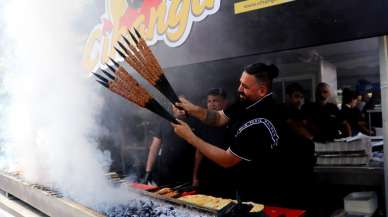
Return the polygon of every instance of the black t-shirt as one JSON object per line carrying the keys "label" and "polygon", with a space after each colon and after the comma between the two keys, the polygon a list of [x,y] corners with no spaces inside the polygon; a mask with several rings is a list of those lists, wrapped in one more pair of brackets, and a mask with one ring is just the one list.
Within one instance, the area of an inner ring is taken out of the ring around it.
{"label": "black t-shirt", "polygon": [[223,111],[230,120],[230,127],[231,131],[230,144],[229,150],[242,160],[233,168],[235,172],[235,182],[244,199],[270,203],[276,199],[277,195],[282,187],[282,181],[279,177],[281,176],[283,167],[282,166],[281,143],[282,137],[281,135],[285,125],[284,115],[280,114],[280,106],[276,105],[270,94],[253,104],[249,105],[240,102],[233,104]]}
{"label": "black t-shirt", "polygon": [[269,153],[277,153],[279,149],[279,134],[277,128],[275,127],[280,121],[275,118],[278,110],[278,106],[273,101],[270,95],[263,98],[254,104],[247,106],[242,103],[237,103],[232,105],[225,110],[224,111],[225,115],[231,120],[231,132],[233,135],[230,142],[230,151],[243,160],[249,162],[253,161],[254,162],[261,161],[268,156]]}
{"label": "black t-shirt", "polygon": [[290,119],[296,121],[302,121],[304,120],[304,116],[301,110],[302,109],[298,109],[290,105],[285,104],[283,110],[284,108],[284,112],[285,118],[286,120]]}
{"label": "black t-shirt", "polygon": [[310,103],[306,104],[302,107],[302,111],[305,116],[305,118],[308,122],[309,131],[314,134],[314,140],[320,142],[325,142],[334,140],[336,138],[340,137],[340,124],[342,120],[340,116],[338,107],[332,103],[327,103],[323,105],[319,103]]}
{"label": "black t-shirt", "polygon": [[[172,184],[180,182],[186,182],[191,181],[192,174],[194,162],[195,148],[190,144],[185,141],[175,134],[173,129],[170,123],[164,120],[162,120],[154,136],[161,139],[161,147],[158,156],[157,160],[158,164],[158,169],[159,185]],[[194,132],[196,132],[197,124],[192,118],[187,118],[189,119],[183,120],[189,124]]]}
{"label": "black t-shirt", "polygon": [[287,127],[285,111],[283,107],[275,103],[270,94],[255,103],[250,105],[243,103],[237,103],[232,105],[224,111],[225,115],[230,118],[230,131],[229,136],[230,151],[242,160],[232,168],[235,186],[240,193],[243,200],[248,200],[275,206],[294,207],[300,207],[309,198],[305,192],[311,192],[309,187],[312,181],[314,143],[299,136]]}
{"label": "black t-shirt", "polygon": [[352,136],[356,135],[360,130],[358,124],[358,122],[362,120],[361,112],[356,108],[351,108],[345,105],[342,105],[342,108],[340,112],[340,116],[342,120],[346,120],[349,124],[351,128],[352,132]]}

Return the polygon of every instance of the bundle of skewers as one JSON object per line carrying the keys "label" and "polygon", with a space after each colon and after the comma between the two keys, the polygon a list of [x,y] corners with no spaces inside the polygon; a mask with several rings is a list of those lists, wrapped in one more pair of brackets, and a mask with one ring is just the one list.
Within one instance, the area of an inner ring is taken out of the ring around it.
{"label": "bundle of skewers", "polygon": [[[125,45],[119,41],[118,44],[121,50],[115,46],[115,49],[124,60],[147,81],[156,88],[174,104],[179,101],[178,97],[165,76],[161,66],[144,40],[136,29],[134,29],[135,33],[133,34],[129,29],[128,32],[132,40],[132,44],[124,35],[122,37],[125,43]],[[114,59],[110,58],[113,65],[107,64],[107,68],[113,73],[109,73],[107,70],[101,69],[101,71],[104,75],[93,73],[97,78],[97,81],[106,88],[130,101],[157,114],[171,122],[178,123],[176,119],[168,112],[151,96],[147,90],[143,87],[127,72],[125,68],[115,61]]]}
{"label": "bundle of skewers", "polygon": [[170,84],[166,78],[162,69],[159,63],[146,43],[139,33],[135,28],[134,30],[135,34],[128,30],[128,32],[134,43],[135,44],[131,44],[129,40],[124,36],[121,36],[125,42],[126,46],[119,41],[118,43],[119,47],[125,52],[123,52],[115,46],[115,49],[121,57],[147,81],[156,88],[174,104],[179,101],[177,96]]}

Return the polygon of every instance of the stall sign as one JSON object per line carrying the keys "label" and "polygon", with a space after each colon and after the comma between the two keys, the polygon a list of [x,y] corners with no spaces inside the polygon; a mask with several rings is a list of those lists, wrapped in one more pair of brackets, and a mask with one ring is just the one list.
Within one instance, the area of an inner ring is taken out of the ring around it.
{"label": "stall sign", "polygon": [[286,3],[291,2],[296,0],[244,0],[246,1],[241,1],[237,3],[234,4],[234,10],[235,14],[239,14],[244,13],[251,11],[269,7]]}
{"label": "stall sign", "polygon": [[105,12],[101,17],[101,22],[95,26],[89,35],[84,48],[83,65],[87,71],[95,71],[99,66],[107,61],[109,57],[115,57],[117,54],[114,47],[123,34],[127,34],[128,28],[137,28],[149,45],[153,45],[162,40],[168,47],[177,47],[183,44],[189,36],[192,26],[195,22],[199,22],[203,20],[209,15],[215,14],[220,9],[221,0],[120,0],[105,0]]}

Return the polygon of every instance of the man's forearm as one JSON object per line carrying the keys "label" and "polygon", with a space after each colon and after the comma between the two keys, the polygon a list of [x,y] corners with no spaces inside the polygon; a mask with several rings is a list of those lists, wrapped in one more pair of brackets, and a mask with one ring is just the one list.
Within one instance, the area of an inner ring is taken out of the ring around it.
{"label": "man's forearm", "polygon": [[[189,125],[183,121],[178,120],[179,124],[170,123],[174,128],[174,132],[179,136],[191,144],[196,148],[204,155],[208,158],[221,166],[225,167],[229,167],[237,164],[241,159],[230,151],[228,150],[226,151],[222,149],[208,143],[204,141],[200,138],[194,134]],[[227,123],[228,119],[224,117],[225,123]]]}
{"label": "man's forearm", "polygon": [[198,149],[197,151],[196,149],[195,159],[193,171],[193,182],[198,180],[198,173],[201,162],[202,162],[203,156]]}
{"label": "man's forearm", "polygon": [[187,140],[187,141],[195,147],[205,156],[209,159],[221,166],[226,168],[232,166],[236,164],[236,160],[234,160],[230,159],[235,157],[231,156],[230,153],[218,147],[208,143],[203,140],[197,136],[193,136],[193,137]]}
{"label": "man's forearm", "polygon": [[221,120],[222,118],[219,112],[217,111],[210,110],[197,106],[195,110],[189,112],[189,114],[198,119],[202,122],[208,125],[213,126],[221,126],[224,124]]}
{"label": "man's forearm", "polygon": [[313,140],[314,136],[307,130],[302,121],[297,121],[292,119],[288,119],[287,122],[287,123],[294,131],[296,133],[308,139]]}
{"label": "man's forearm", "polygon": [[190,113],[188,114],[190,115],[200,120],[200,121],[204,121],[206,119],[207,113],[207,109],[203,108],[199,106],[194,106],[194,109],[192,109],[186,112]]}
{"label": "man's forearm", "polygon": [[352,130],[350,125],[347,121],[343,121],[342,123],[343,129],[344,132],[342,132],[346,138],[347,137],[352,136]]}
{"label": "man's forearm", "polygon": [[148,172],[152,171],[152,168],[155,162],[157,155],[158,152],[160,147],[160,144],[157,143],[159,142],[153,141],[151,145],[150,144],[150,148],[147,160],[146,167],[146,172]]}
{"label": "man's forearm", "polygon": [[204,123],[208,125],[215,126],[222,126],[226,124],[229,120],[222,112],[218,111],[213,111],[193,104],[184,98],[182,97],[180,98],[181,102],[176,102],[176,106],[179,107],[183,108],[188,114],[196,118]]}
{"label": "man's forearm", "polygon": [[147,161],[146,168],[146,172],[148,172],[152,171],[152,168],[156,159],[157,153],[156,151],[152,151],[150,150]]}

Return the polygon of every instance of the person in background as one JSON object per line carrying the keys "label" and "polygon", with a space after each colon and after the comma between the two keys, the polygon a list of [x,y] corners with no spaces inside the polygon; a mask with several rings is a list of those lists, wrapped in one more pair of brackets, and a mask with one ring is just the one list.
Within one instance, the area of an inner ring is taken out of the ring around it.
{"label": "person in background", "polygon": [[367,102],[366,103],[363,109],[363,112],[367,112],[366,111],[375,109],[376,104],[377,105],[381,105],[381,92],[379,87],[375,87],[370,90],[371,94],[371,96]]}
{"label": "person in background", "polygon": [[382,113],[380,112],[374,112],[370,113],[369,111],[378,109],[376,111],[381,110],[381,91],[379,86],[375,85],[370,91],[371,96],[369,100],[366,103],[364,107],[362,112],[363,116],[367,121],[369,123],[371,123],[371,126],[376,127],[383,127],[383,120]]}
{"label": "person in background", "polygon": [[314,178],[313,171],[316,160],[312,133],[308,131],[306,124],[306,120],[301,110],[304,103],[304,90],[302,86],[297,83],[292,83],[286,87],[286,93],[285,114],[285,118],[288,128],[293,132],[288,135],[289,142],[288,147],[284,148],[288,154],[285,159],[288,159],[288,167],[292,168],[293,174],[292,172],[293,179],[290,179],[291,186],[296,189],[303,189],[304,193],[296,193],[297,195],[294,199],[299,204],[303,204],[302,208],[307,208],[311,207],[311,196],[309,192],[313,189]]}
{"label": "person in background", "polygon": [[313,139],[313,135],[307,130],[306,125],[305,117],[304,116],[301,109],[303,104],[304,104],[304,90],[302,86],[301,86],[297,83],[292,83],[286,87],[286,105],[285,103],[286,119],[287,123],[291,129],[293,129],[296,133],[305,138],[311,140]]}
{"label": "person in background", "polygon": [[[197,187],[201,193],[217,196],[227,197],[231,195],[230,191],[228,189],[229,178],[228,175],[228,171],[210,160],[206,157],[197,149],[196,151],[194,168],[193,173],[193,186]],[[226,150],[228,147],[226,140],[227,127],[215,127],[204,125],[198,129],[199,130],[198,134],[205,140],[214,145],[224,150]],[[209,91],[207,95],[207,109],[214,111],[220,111],[224,109],[227,103],[226,97],[226,93],[223,89],[219,88],[214,88]]]}
{"label": "person in background", "polygon": [[[362,93],[359,93],[358,98],[358,102],[357,107],[362,114],[362,110],[363,111],[366,104],[369,101],[370,97],[370,93],[366,91]],[[365,118],[364,116],[363,118]]]}
{"label": "person in background", "polygon": [[340,119],[339,110],[336,104],[329,102],[332,97],[332,94],[330,90],[330,86],[326,83],[322,82],[317,85],[315,95],[316,93],[316,102],[306,104],[302,107],[302,111],[305,117],[307,129],[311,132],[313,136],[313,140],[319,142],[327,142],[332,141],[336,138],[338,138],[346,136],[349,127],[346,121]]}
{"label": "person in background", "polygon": [[[156,130],[149,148],[149,151],[146,166],[145,175],[142,181],[145,184],[151,181],[155,181],[157,185],[175,185],[191,181],[192,175],[192,170],[194,162],[195,149],[184,140],[177,136],[169,123],[162,119],[159,126]],[[185,112],[176,108],[174,105],[172,109],[174,117],[184,120],[191,124],[192,126],[196,126],[192,118],[186,118]],[[155,164],[157,167],[157,171],[155,171]],[[196,131],[196,127],[191,130]]]}
{"label": "person in background", "polygon": [[351,90],[352,89],[345,88],[342,93],[342,108],[340,112],[341,118],[346,121],[347,121],[350,127],[348,132],[347,133],[348,136],[354,136],[358,134],[360,132],[367,135],[371,135],[371,133],[368,128],[366,121],[363,119],[360,111],[357,107],[358,101],[358,97],[355,91]]}

